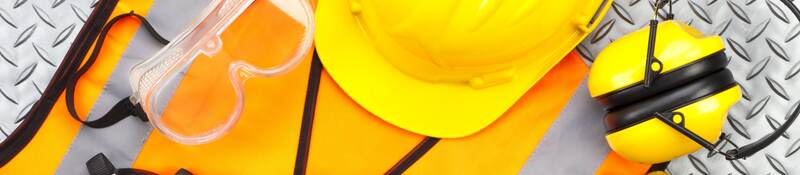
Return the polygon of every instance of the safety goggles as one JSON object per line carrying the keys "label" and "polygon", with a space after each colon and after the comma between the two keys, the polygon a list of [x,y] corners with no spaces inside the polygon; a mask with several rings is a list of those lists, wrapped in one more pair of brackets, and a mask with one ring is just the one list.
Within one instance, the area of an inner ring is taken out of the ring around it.
{"label": "safety goggles", "polygon": [[[248,92],[245,92],[245,84],[249,79],[272,77],[288,72],[305,58],[311,49],[314,24],[312,9],[306,0],[214,0],[196,21],[174,39],[154,56],[137,65],[131,70],[130,81],[133,91],[132,102],[140,104],[150,121],[158,131],[175,141],[187,144],[197,144],[209,142],[221,136],[231,129],[242,114]],[[248,86],[248,91],[257,91],[269,88]]]}

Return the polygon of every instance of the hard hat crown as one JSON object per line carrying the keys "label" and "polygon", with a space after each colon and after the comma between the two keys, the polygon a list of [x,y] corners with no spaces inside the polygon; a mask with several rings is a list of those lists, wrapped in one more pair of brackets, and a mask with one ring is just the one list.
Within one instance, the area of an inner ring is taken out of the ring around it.
{"label": "hard hat crown", "polygon": [[396,126],[418,134],[441,138],[458,138],[473,134],[486,127],[504,113],[563,58],[594,28],[610,6],[610,0],[495,0],[491,1],[467,0],[327,0],[319,2],[317,12],[317,28],[315,36],[316,51],[325,69],[346,94],[372,114]]}
{"label": "hard hat crown", "polygon": [[471,0],[457,1],[447,0],[423,1],[352,0],[350,4],[351,12],[373,43],[387,60],[403,72],[419,79],[436,82],[469,83],[475,86],[482,87],[509,80],[515,76],[515,66],[533,61],[527,55],[543,45],[547,45],[546,40],[561,27],[543,27],[546,26],[562,26],[567,23],[574,23],[573,16],[567,15],[543,17],[545,12],[557,5],[547,5],[541,1],[528,1],[524,2]]}

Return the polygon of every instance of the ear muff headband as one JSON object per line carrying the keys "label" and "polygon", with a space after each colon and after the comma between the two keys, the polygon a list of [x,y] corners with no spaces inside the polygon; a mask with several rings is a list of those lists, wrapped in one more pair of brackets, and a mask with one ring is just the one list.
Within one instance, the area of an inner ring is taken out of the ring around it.
{"label": "ear muff headband", "polygon": [[658,82],[654,82],[650,87],[644,87],[643,81],[641,81],[624,88],[615,90],[605,94],[595,97],[596,100],[607,107],[609,111],[619,107],[643,100],[644,99],[660,93],[693,81],[725,68],[727,64],[727,58],[724,53],[724,49],[680,67],[659,75]]}
{"label": "ear muff headband", "polygon": [[636,103],[609,111],[605,118],[607,129],[607,134],[611,134],[651,119],[655,117],[654,113],[666,111],[672,111],[706,98],[720,93],[737,85],[730,71],[726,69],[722,69],[700,79],[652,97]]}

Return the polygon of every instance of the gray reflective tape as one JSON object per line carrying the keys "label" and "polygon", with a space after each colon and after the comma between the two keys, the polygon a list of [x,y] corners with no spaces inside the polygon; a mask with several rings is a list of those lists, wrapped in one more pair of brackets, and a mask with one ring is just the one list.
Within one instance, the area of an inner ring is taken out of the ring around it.
{"label": "gray reflective tape", "polygon": [[[83,126],[75,138],[55,174],[89,174],[84,163],[97,153],[104,153],[117,168],[131,167],[151,131],[150,124],[130,117],[108,128],[96,129]],[[129,72],[133,66],[155,54],[162,46],[143,30],[137,30],[127,49],[113,71],[100,96],[94,105],[88,117],[91,120],[97,119],[108,111],[119,100],[131,95],[131,90],[128,80]],[[169,1],[155,1],[146,17],[161,35],[168,39],[174,38],[193,20],[197,17],[200,11],[207,6],[209,0],[183,0],[179,1],[171,0]],[[80,93],[75,96],[81,98]]]}
{"label": "gray reflective tape", "polygon": [[602,120],[605,113],[600,104],[590,97],[585,79],[575,92],[559,116],[549,129],[540,142],[533,154],[529,157],[520,174],[540,174],[544,173],[554,175],[594,174],[599,166],[605,159],[610,150],[605,139],[605,132]]}

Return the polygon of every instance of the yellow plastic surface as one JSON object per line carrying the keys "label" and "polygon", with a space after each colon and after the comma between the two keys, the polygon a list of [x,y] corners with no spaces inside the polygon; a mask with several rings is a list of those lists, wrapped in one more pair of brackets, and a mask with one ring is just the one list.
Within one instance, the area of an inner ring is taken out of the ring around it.
{"label": "yellow plastic surface", "polygon": [[353,0],[330,0],[320,2],[317,13],[317,26],[316,41],[321,60],[332,77],[353,100],[376,116],[394,125],[418,134],[443,138],[456,138],[468,136],[484,128],[498,118],[596,26],[597,22],[588,25],[593,16],[599,9],[598,20],[602,18],[611,3],[600,0],[525,1],[521,0],[490,1],[474,0],[459,1],[451,0],[423,1]]}
{"label": "yellow plastic surface", "polygon": [[[645,72],[647,46],[649,35],[649,26],[629,34],[613,42],[601,52],[593,63],[588,82],[591,95],[595,97],[611,92],[615,90],[624,88],[643,80]],[[658,24],[656,43],[654,53],[655,57],[663,63],[663,72],[667,72],[724,49],[724,44],[719,36],[710,36],[706,37],[700,32],[681,22],[675,21],[666,21]]]}
{"label": "yellow plastic surface", "polygon": [[[646,163],[661,163],[698,150],[701,146],[655,117],[641,123],[606,136],[608,143],[613,150],[626,159],[637,162]],[[728,109],[737,102],[741,95],[741,89],[737,86],[678,109],[676,111],[684,114],[685,118],[685,127],[703,138],[712,142],[717,141],[722,129]]]}
{"label": "yellow plastic surface", "polygon": [[[49,115],[31,142],[7,164],[0,168],[0,174],[54,174],[57,168],[78,132],[82,124],[69,117],[63,94],[58,99]],[[95,103],[107,81],[140,24],[136,19],[126,18],[117,23],[109,32],[106,40],[96,62],[78,82],[76,89],[76,111],[82,116],[86,116]],[[132,11],[145,16],[149,10],[152,0],[135,1],[124,0],[118,3],[111,17]]]}

